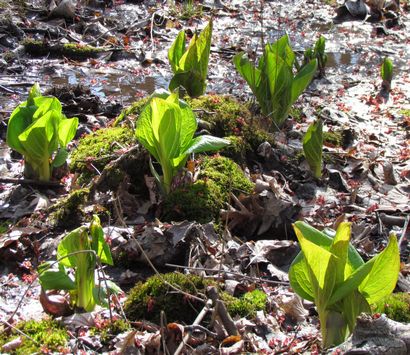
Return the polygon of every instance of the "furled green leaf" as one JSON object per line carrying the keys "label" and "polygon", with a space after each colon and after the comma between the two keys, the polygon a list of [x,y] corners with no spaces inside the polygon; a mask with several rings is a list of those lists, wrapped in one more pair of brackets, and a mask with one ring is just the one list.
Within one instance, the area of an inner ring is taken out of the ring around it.
{"label": "furled green leaf", "polygon": [[179,68],[179,63],[182,56],[185,51],[185,46],[186,38],[185,31],[180,31],[180,32],[170,48],[168,52],[168,58],[172,68],[172,70],[175,74]]}
{"label": "furled green leaf", "polygon": [[336,285],[340,284],[344,281],[345,277],[349,276],[353,270],[347,267],[348,265],[347,261],[349,244],[351,232],[350,223],[342,222],[338,228],[330,249],[331,253],[338,257],[339,262],[337,263],[335,272],[336,274]]}
{"label": "furled green leaf", "polygon": [[345,297],[341,300],[344,318],[345,318],[350,332],[353,331],[356,324],[356,320],[359,315],[363,312],[367,313],[371,313],[370,305],[368,303],[365,297],[361,293],[356,290],[355,289],[352,293]]}
{"label": "furled green leaf", "polygon": [[393,64],[392,60],[387,57],[385,57],[382,64],[381,69],[381,76],[384,82],[390,83],[392,81],[393,73]]}
{"label": "furled green leaf", "polygon": [[88,239],[87,232],[87,228],[83,226],[72,231],[65,236],[59,244],[57,250],[57,259],[64,258],[59,262],[63,265],[69,267],[77,267],[77,262],[78,254],[70,255],[70,254],[78,252],[80,250],[90,250],[90,245],[85,242],[81,242],[81,239]]}
{"label": "furled green leaf", "polygon": [[304,154],[308,163],[313,174],[316,178],[320,178],[322,173],[322,161],[323,139],[323,127],[322,122],[319,118],[318,120],[310,125],[303,139],[303,148]]}
{"label": "furled green leaf", "polygon": [[109,246],[105,240],[103,230],[100,223],[100,220],[97,215],[94,215],[92,221],[90,225],[90,232],[92,239],[92,243],[91,247],[96,253],[101,262],[106,264],[113,265],[113,262]]}

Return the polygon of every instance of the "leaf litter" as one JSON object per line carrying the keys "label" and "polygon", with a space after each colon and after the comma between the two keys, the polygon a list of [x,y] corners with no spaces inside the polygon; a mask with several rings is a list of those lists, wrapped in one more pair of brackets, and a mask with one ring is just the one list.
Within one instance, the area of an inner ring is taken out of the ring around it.
{"label": "leaf litter", "polygon": [[[193,4],[195,11],[185,20],[177,15],[188,10],[185,3],[161,4],[155,1],[102,3],[86,2],[73,8],[69,0],[47,6],[33,0],[23,9],[6,1],[6,14],[0,24],[1,71],[1,138],[5,141],[6,123],[12,109],[25,98],[27,88],[37,81],[62,101],[64,112],[80,117],[80,133],[88,133],[107,124],[126,106],[170,82],[171,74],[167,61],[167,50],[181,28],[191,34],[213,16],[214,28],[208,76],[208,93],[229,94],[243,100],[252,100],[249,89],[234,69],[231,58],[242,50],[253,58],[259,57],[264,43],[272,42],[288,32],[295,51],[302,53],[322,33],[326,39],[326,51],[329,55],[325,78],[315,79],[295,105],[299,113],[292,113],[283,130],[275,134],[275,143],[264,142],[245,167],[255,185],[253,194],[232,194],[221,213],[221,228],[191,221],[169,223],[155,220],[158,192],[152,183],[142,193],[134,193],[130,167],[117,162],[130,178],[115,191],[107,187],[103,171],[87,204],[81,207],[86,213],[107,205],[114,213],[104,231],[111,244],[113,255],[123,262],[105,272],[125,290],[154,273],[177,270],[210,278],[235,296],[258,287],[267,294],[267,308],[254,316],[233,319],[238,334],[229,336],[229,322],[215,309],[209,311],[217,320],[191,325],[166,322],[166,314],[162,324],[131,324],[132,330],[120,332],[105,344],[93,332],[96,318],[122,318],[121,300],[112,300],[112,315],[103,310],[63,320],[72,329],[71,350],[106,351],[145,353],[177,349],[189,333],[185,353],[317,353],[321,350],[315,306],[297,297],[289,287],[287,273],[291,262],[299,250],[291,226],[298,218],[331,232],[344,217],[352,222],[352,242],[366,259],[386,246],[388,234],[394,230],[400,239],[403,273],[396,290],[408,292],[409,238],[409,91],[408,9],[404,3],[399,10],[395,1],[383,2],[388,8],[380,7],[381,2],[348,1],[338,8],[318,0],[270,2],[254,1],[206,1]],[[1,180],[0,215],[3,230],[0,240],[2,300],[1,321],[10,321],[42,317],[35,271],[39,261],[51,258],[64,231],[48,223],[48,207],[70,190],[70,185],[56,187],[16,184]],[[342,141],[336,145],[324,142],[325,175],[321,182],[310,178],[308,164],[295,157],[302,148],[302,137],[312,121],[322,118],[325,132],[341,132]],[[16,178],[22,175],[21,160],[1,142],[1,178]],[[72,43],[80,50],[87,45],[102,49],[99,54],[79,60],[70,54],[51,51],[52,45]],[[391,91],[387,97],[381,91],[380,66],[385,55],[391,57],[395,67]],[[46,53],[25,53],[27,39],[38,40],[46,47]],[[125,150],[123,161],[134,154],[134,161],[143,161],[143,156]],[[2,349],[8,351],[20,346],[21,338]],[[27,288],[31,284],[21,306],[18,298]],[[149,179],[139,176],[141,183]]]}

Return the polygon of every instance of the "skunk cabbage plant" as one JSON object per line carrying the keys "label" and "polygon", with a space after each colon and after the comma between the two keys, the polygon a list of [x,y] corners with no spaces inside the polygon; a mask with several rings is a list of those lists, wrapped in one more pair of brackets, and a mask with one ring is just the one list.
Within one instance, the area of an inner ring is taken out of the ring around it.
{"label": "skunk cabbage plant", "polygon": [[163,175],[160,177],[151,163],[151,171],[166,195],[170,192],[173,177],[177,174],[178,170],[184,166],[188,158],[189,154],[215,150],[217,150],[229,144],[229,140],[207,135],[203,135],[193,138],[197,128],[197,121],[193,112],[189,106],[183,101],[178,99],[178,94],[174,93],[158,92],[153,94],[150,101],[143,110],[137,122],[136,129],[136,136],[139,141],[150,153],[161,166]]}
{"label": "skunk cabbage plant", "polygon": [[322,161],[323,139],[323,125],[320,119],[311,124],[308,129],[303,139],[303,151],[306,159],[313,174],[315,178],[320,178],[322,173]]}
{"label": "skunk cabbage plant", "polygon": [[317,69],[317,60],[315,59],[310,62],[294,75],[293,68],[295,61],[295,55],[289,44],[288,36],[286,34],[275,43],[266,45],[264,52],[259,61],[258,66],[254,66],[241,52],[234,57],[234,64],[237,70],[246,81],[250,87],[258,102],[264,115],[271,117],[276,127],[279,128],[284,122],[288,115],[290,108],[300,95],[310,83]]}
{"label": "skunk cabbage plant", "polygon": [[78,125],[78,118],[67,119],[63,114],[61,104],[57,98],[51,97],[46,97],[41,95],[39,85],[35,84],[31,89],[29,95],[28,100],[20,104],[12,113],[8,122],[7,137],[7,143],[11,149],[15,150],[24,156],[25,164],[25,173],[26,177],[32,178],[44,181],[50,180],[52,168],[60,166],[65,163],[68,155],[66,147],[70,141],[74,138]]}
{"label": "skunk cabbage plant", "polygon": [[203,95],[206,89],[206,81],[210,51],[212,32],[212,19],[202,32],[198,36],[195,32],[187,48],[185,48],[186,40],[185,30],[180,32],[168,52],[168,56],[174,75],[170,82],[169,89],[173,91],[180,86],[184,87],[190,97],[197,97]]}
{"label": "skunk cabbage plant", "polygon": [[310,48],[306,49],[304,53],[303,66],[307,65],[311,60],[316,59],[318,64],[319,77],[323,77],[325,74],[325,68],[328,58],[327,54],[325,52],[325,47],[326,41],[324,36],[320,36],[316,42],[313,48]]}
{"label": "skunk cabbage plant", "polygon": [[[99,219],[95,214],[89,227],[83,226],[76,229],[67,234],[60,242],[57,249],[58,267],[53,269],[50,262],[41,264],[39,268],[39,280],[43,290],[65,290],[70,292],[70,300],[73,307],[87,311],[92,311],[96,304],[108,306],[106,285],[112,294],[122,291],[115,284],[108,280],[97,286],[95,283],[97,260],[102,263],[113,265],[113,261],[109,247],[104,238],[104,234]],[[74,271],[74,280],[68,272],[69,268]]]}
{"label": "skunk cabbage plant", "polygon": [[393,64],[392,60],[387,57],[385,57],[382,64],[381,69],[381,76],[383,81],[382,84],[382,88],[386,90],[386,91],[390,91],[391,87],[391,84],[393,76]]}
{"label": "skunk cabbage plant", "polygon": [[355,326],[357,316],[362,312],[370,312],[370,305],[375,303],[392,292],[398,279],[400,260],[397,240],[395,236],[391,234],[387,247],[380,253],[365,263],[353,246],[349,243],[351,231],[350,223],[342,222],[338,228],[335,237],[332,238],[303,222],[295,222],[294,229],[302,250],[292,263],[289,273],[290,283],[295,292],[304,299],[315,302],[320,320],[323,345],[327,347],[342,343],[353,330]]}

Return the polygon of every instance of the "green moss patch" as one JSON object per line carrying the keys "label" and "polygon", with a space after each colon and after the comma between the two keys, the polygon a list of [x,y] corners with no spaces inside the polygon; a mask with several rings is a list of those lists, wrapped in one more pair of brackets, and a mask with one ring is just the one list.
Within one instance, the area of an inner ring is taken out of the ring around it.
{"label": "green moss patch", "polygon": [[262,142],[267,141],[273,144],[273,136],[269,133],[262,129],[259,121],[257,117],[253,117],[250,111],[245,105],[240,103],[231,96],[206,95],[196,99],[186,99],[200,120],[210,123],[208,128],[213,135],[221,137],[225,137],[234,136],[242,139],[240,146],[235,143],[236,147],[234,152],[228,148],[221,151],[221,154],[231,157],[238,161],[243,161],[243,158],[247,153],[255,151]]}
{"label": "green moss patch", "polygon": [[410,293],[394,293],[384,298],[380,301],[377,304],[373,309],[375,312],[384,313],[391,319],[401,322],[408,323],[410,322]]}
{"label": "green moss patch", "polygon": [[88,182],[96,173],[95,168],[101,172],[108,163],[118,157],[114,153],[117,151],[135,144],[136,141],[133,130],[127,127],[110,127],[106,128],[103,128],[80,139],[77,147],[73,152],[71,156],[70,171],[81,174],[80,182]]}
{"label": "green moss patch", "polygon": [[23,343],[11,353],[15,354],[21,354],[23,355],[37,353],[48,353],[55,352],[62,353],[68,342],[69,336],[66,330],[56,322],[52,320],[45,320],[39,321],[29,320],[31,321],[21,322],[16,325],[16,328],[31,337],[35,342],[23,336],[13,329],[9,333],[0,328],[0,347],[21,336]]}
{"label": "green moss patch", "polygon": [[181,187],[170,193],[166,198],[163,205],[163,210],[162,221],[168,221],[195,220],[201,223],[205,223],[214,219],[218,220],[220,209],[224,207],[224,203],[230,200],[230,192],[237,194],[242,193],[249,193],[253,190],[254,184],[248,180],[239,166],[229,158],[223,157],[206,157],[201,164],[201,170],[197,181],[191,185]]}
{"label": "green moss patch", "polygon": [[73,43],[50,45],[42,41],[35,40],[31,39],[27,39],[22,42],[26,52],[34,56],[44,56],[49,54],[55,56],[64,56],[73,59],[82,60],[84,59],[97,57],[98,53],[102,52],[102,49],[86,45],[81,45],[77,43]]}
{"label": "green moss patch", "polygon": [[89,189],[84,188],[72,192],[66,197],[61,200],[56,204],[50,208],[50,215],[49,219],[52,224],[59,227],[64,228],[68,228],[74,226],[80,225],[84,216],[83,207],[87,200],[89,195]]}
{"label": "green moss patch", "polygon": [[324,145],[328,145],[336,147],[341,147],[343,139],[343,136],[341,131],[330,131],[326,132],[323,132],[323,139]]}
{"label": "green moss patch", "polygon": [[[167,284],[168,283],[187,293],[197,296],[202,295],[205,299],[206,286],[215,285],[214,281],[205,279],[194,275],[186,275],[179,273],[170,273],[166,274],[151,276],[145,283],[139,282],[130,292],[124,307],[125,312],[128,319],[134,321],[143,320],[143,319],[159,323],[160,319],[160,312],[164,311],[168,322],[172,322],[177,321],[191,324],[205,304],[179,292],[178,292]],[[256,290],[245,294],[240,298],[236,298],[224,292],[220,292],[220,298],[226,305],[231,316],[254,316],[257,310],[262,310],[266,308],[266,296],[261,290]]]}

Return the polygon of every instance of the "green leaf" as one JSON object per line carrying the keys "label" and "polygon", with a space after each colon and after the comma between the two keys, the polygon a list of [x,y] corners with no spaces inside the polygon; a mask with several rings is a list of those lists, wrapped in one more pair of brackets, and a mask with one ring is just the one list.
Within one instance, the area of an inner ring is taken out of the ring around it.
{"label": "green leaf", "polygon": [[39,277],[39,281],[41,285],[44,290],[73,290],[77,288],[74,282],[67,274],[64,270],[52,269],[43,272]]}
{"label": "green leaf", "polygon": [[97,215],[94,215],[92,221],[90,225],[90,232],[92,239],[92,248],[96,253],[101,263],[112,265],[114,264],[112,258],[109,246],[105,240],[103,230],[100,223],[100,220]]}
{"label": "green leaf", "polygon": [[40,87],[38,83],[35,83],[31,88],[29,92],[29,95],[27,101],[27,106],[33,106],[35,105],[34,100],[36,97],[40,97],[42,96],[41,94]]}
{"label": "green leaf", "polygon": [[221,149],[230,144],[229,140],[221,138],[208,135],[203,135],[197,137],[191,141],[191,143],[187,150],[182,153],[186,155],[192,153],[198,153],[208,151],[213,151]]}
{"label": "green leaf", "polygon": [[59,259],[65,257],[59,262],[64,266],[73,268],[77,266],[78,254],[72,255],[68,255],[77,252],[81,250],[90,250],[90,246],[88,240],[88,235],[86,227],[82,226],[72,231],[65,236],[59,244],[57,250],[57,258]]}
{"label": "green leaf", "polygon": [[77,117],[73,117],[75,118],[68,119],[64,118],[60,121],[58,129],[58,133],[59,143],[61,147],[65,148],[68,144],[74,137],[76,133],[78,126],[79,121]]}
{"label": "green leaf", "polygon": [[185,48],[185,35],[182,31],[178,36],[168,52],[168,56],[175,76],[172,78],[169,86],[170,90],[174,90],[180,86],[184,87],[189,95],[192,97],[197,97],[203,94],[206,88],[206,79],[207,75],[212,33],[212,19],[198,37],[196,33],[192,38],[185,52],[183,52]]}
{"label": "green leaf", "polygon": [[53,167],[59,167],[63,165],[66,161],[68,157],[68,153],[66,149],[64,148],[60,148],[55,156],[51,165]]}
{"label": "green leaf", "polygon": [[311,61],[300,70],[294,78],[292,85],[292,89],[291,100],[293,104],[297,99],[310,83],[315,75],[317,68],[317,60],[315,59]]}
{"label": "green leaf", "polygon": [[342,222],[338,228],[330,249],[330,252],[337,256],[339,261],[336,266],[336,285],[341,284],[345,279],[345,277],[349,276],[352,272],[351,268],[349,268],[347,263],[349,243],[351,234],[350,223]]}
{"label": "green leaf", "polygon": [[356,324],[356,320],[359,315],[363,312],[367,313],[371,313],[370,307],[365,297],[361,293],[356,290],[355,289],[352,293],[342,299],[341,303],[342,303],[343,314],[347,324],[351,333],[353,331]]}
{"label": "green leaf", "polygon": [[303,139],[303,148],[304,154],[308,163],[313,174],[316,178],[320,178],[322,174],[322,161],[323,139],[323,127],[322,122],[319,118],[318,120],[311,124],[308,129]]}
{"label": "green leaf", "polygon": [[[309,277],[308,270],[305,259],[302,252],[300,252],[292,263],[289,272],[289,277],[291,285],[294,290],[298,295],[307,300],[314,301],[313,291],[309,281]],[[333,242],[332,238],[312,227],[304,222],[298,221],[293,224],[294,229],[301,233],[305,238],[319,246],[328,250],[330,250]],[[347,265],[345,269],[349,274],[364,264],[363,260],[353,246],[349,244]],[[333,300],[330,304],[334,303]]]}
{"label": "green leaf", "polygon": [[381,76],[384,82],[391,83],[393,75],[393,64],[392,60],[387,57],[385,57],[382,64],[381,69]]}
{"label": "green leaf", "polygon": [[364,281],[360,284],[359,289],[369,304],[374,304],[382,298],[392,293],[396,285],[398,278],[400,267],[400,256],[396,235],[391,235],[387,247],[379,254],[374,257],[374,265]]}
{"label": "green leaf", "polygon": [[186,38],[185,31],[181,31],[173,43],[168,52],[168,58],[172,68],[172,70],[175,74],[178,71],[179,67],[179,63],[182,56],[185,51],[185,46]]}

